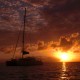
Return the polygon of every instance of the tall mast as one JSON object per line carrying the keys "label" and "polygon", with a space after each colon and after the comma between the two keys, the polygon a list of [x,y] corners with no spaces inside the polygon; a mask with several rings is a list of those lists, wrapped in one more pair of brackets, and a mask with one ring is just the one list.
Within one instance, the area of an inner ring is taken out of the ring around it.
{"label": "tall mast", "polygon": [[26,9],[25,7],[24,19],[23,31],[22,38],[23,39],[22,42],[22,59],[23,57],[23,53],[25,48],[24,44],[25,46],[25,28],[26,16]]}

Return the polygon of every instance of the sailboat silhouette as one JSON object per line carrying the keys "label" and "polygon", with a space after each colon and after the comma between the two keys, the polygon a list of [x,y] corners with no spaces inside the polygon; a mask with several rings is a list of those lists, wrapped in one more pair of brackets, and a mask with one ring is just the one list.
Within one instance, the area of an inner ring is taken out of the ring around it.
{"label": "sailboat silhouette", "polygon": [[[25,35],[25,28],[26,14],[26,8],[25,8],[24,21],[23,33],[22,42],[22,53],[21,51],[22,57],[18,59],[14,59],[14,56],[11,60],[7,61],[6,60],[6,65],[9,66],[31,66],[42,65],[44,63],[39,59],[37,59],[33,57],[28,57],[24,58],[23,56],[29,54],[29,52],[27,51],[25,51],[25,45],[24,41],[25,43],[24,37],[25,39],[24,33]],[[15,48],[16,50],[17,45]],[[15,53],[14,52],[14,54],[15,54]]]}

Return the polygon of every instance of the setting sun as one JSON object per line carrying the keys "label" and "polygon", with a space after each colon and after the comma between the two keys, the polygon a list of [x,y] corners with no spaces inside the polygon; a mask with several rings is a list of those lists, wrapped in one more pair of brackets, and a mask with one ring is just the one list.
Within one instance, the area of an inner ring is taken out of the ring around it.
{"label": "setting sun", "polygon": [[60,53],[60,60],[64,62],[70,60],[70,56],[66,53],[62,53],[61,55]]}
{"label": "setting sun", "polygon": [[68,62],[72,61],[74,57],[72,53],[73,52],[66,52],[58,51],[56,52],[55,53],[55,58],[56,56],[59,60],[60,59],[61,62]]}

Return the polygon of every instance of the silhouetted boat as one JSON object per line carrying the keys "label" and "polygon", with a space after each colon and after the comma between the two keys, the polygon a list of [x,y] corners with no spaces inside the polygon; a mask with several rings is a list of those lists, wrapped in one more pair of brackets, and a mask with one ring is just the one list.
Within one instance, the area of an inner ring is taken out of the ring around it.
{"label": "silhouetted boat", "polygon": [[[23,33],[23,37],[22,44],[23,42],[22,49],[22,58],[16,59],[14,59],[14,57],[10,60],[8,61],[6,61],[6,65],[9,66],[30,66],[43,65],[43,62],[41,60],[34,57],[28,57],[24,58],[23,56],[27,54],[29,54],[29,52],[25,51],[24,46],[25,48],[24,43],[24,39],[25,29],[25,25],[26,11],[26,7],[25,9],[24,22]],[[17,45],[16,43],[15,51],[14,51],[14,55],[15,55],[15,53]],[[17,42],[18,44],[18,41]]]}

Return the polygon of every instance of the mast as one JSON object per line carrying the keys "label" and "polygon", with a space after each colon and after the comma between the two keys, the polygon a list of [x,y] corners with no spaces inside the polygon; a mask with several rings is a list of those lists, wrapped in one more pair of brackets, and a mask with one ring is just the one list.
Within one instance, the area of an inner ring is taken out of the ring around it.
{"label": "mast", "polygon": [[22,38],[23,39],[22,42],[22,57],[23,59],[23,54],[25,47],[24,48],[25,42],[25,28],[26,16],[26,9],[25,7],[24,19],[23,31]]}

